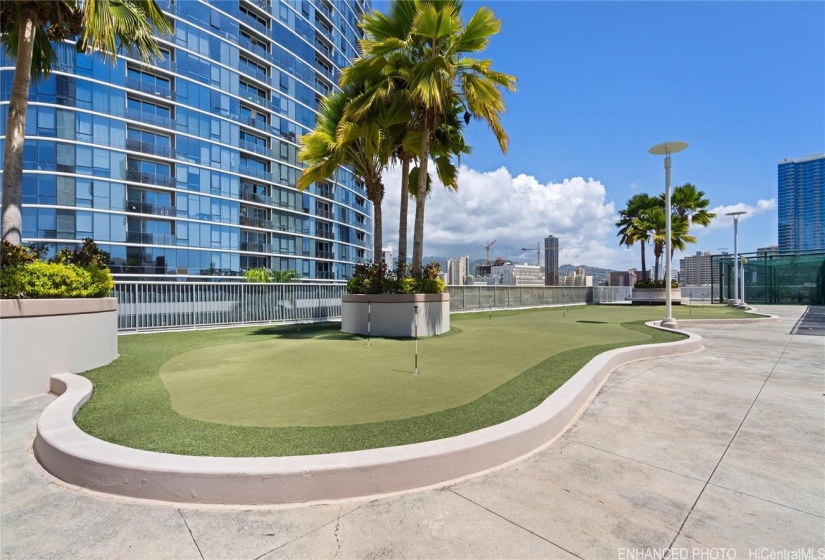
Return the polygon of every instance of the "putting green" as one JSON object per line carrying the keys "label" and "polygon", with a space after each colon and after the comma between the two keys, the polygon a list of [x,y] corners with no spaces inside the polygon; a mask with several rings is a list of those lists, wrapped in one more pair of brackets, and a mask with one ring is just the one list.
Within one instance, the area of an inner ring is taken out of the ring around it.
{"label": "putting green", "polygon": [[[563,351],[599,344],[632,344],[646,341],[649,335],[620,326],[625,320],[651,317],[651,308],[571,307],[566,316],[562,309],[495,314],[491,321],[487,314],[453,316],[454,335],[418,340],[420,375],[413,375],[415,342],[411,340],[366,339],[344,335],[318,338],[269,337],[265,340],[202,348],[176,355],[160,368],[160,377],[170,397],[172,408],[180,415],[196,420],[241,426],[286,427],[340,426],[396,420],[438,412],[470,403],[528,369]],[[719,310],[681,310],[676,311],[678,317],[720,316]]]}

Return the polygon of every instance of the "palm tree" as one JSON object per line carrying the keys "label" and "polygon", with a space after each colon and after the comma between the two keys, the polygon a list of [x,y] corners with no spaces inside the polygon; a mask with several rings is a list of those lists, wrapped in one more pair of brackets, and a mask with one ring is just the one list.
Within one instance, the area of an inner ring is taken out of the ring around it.
{"label": "palm tree", "polygon": [[[683,185],[675,187],[672,193],[671,202],[673,212],[683,218],[688,219],[691,225],[700,225],[706,228],[717,215],[706,210],[709,205],[709,200],[704,198],[705,194],[703,191],[699,191],[694,185],[687,183]],[[665,198],[664,193],[659,196],[664,202]]]}
{"label": "palm tree", "polygon": [[368,199],[373,203],[374,215],[373,252],[375,260],[380,259],[382,248],[382,205],[384,194],[384,187],[381,175],[392,155],[393,146],[388,140],[384,130],[408,119],[401,106],[393,105],[380,111],[376,110],[362,120],[356,121],[347,116],[347,104],[363,90],[363,86],[350,83],[341,90],[329,95],[320,106],[315,130],[301,137],[301,147],[298,154],[299,160],[309,165],[298,179],[297,186],[299,190],[306,190],[312,183],[330,179],[340,165],[351,165],[354,173],[364,181]]}
{"label": "palm tree", "polygon": [[509,140],[500,122],[500,115],[505,109],[501,88],[516,92],[516,77],[493,71],[489,60],[478,60],[467,56],[485,49],[491,36],[499,32],[501,23],[488,8],[482,6],[464,26],[460,16],[462,2],[455,0],[434,1],[422,0],[392,0],[388,16],[372,14],[364,19],[362,26],[370,38],[361,42],[364,55],[361,61],[343,73],[342,84],[353,80],[372,85],[354,104],[355,113],[360,113],[383,103],[399,89],[406,90],[415,124],[421,133],[414,236],[412,274],[420,277],[423,252],[424,218],[428,175],[427,171],[433,134],[458,99],[465,108],[467,117],[474,115],[488,124],[496,137],[502,151],[506,151]]}
{"label": "palm tree", "polygon": [[154,0],[120,0],[111,2],[95,0],[18,0],[3,1],[0,10],[0,40],[6,51],[16,62],[6,126],[5,149],[3,172],[2,239],[17,245],[21,244],[22,216],[22,163],[28,100],[31,81],[47,77],[57,57],[51,42],[59,42],[76,37],[77,52],[97,52],[114,65],[118,52],[122,51],[146,62],[162,56],[156,40],[156,34],[169,34],[172,28],[170,23]]}
{"label": "palm tree", "polygon": [[632,246],[635,242],[639,242],[641,250],[641,281],[647,278],[645,245],[650,239],[650,230],[645,229],[638,227],[645,222],[641,220],[649,210],[658,205],[658,200],[644,193],[634,195],[626,202],[626,208],[620,211],[620,219],[615,224],[619,229],[618,236],[620,236],[620,245]]}
{"label": "palm tree", "polygon": [[[666,230],[666,213],[663,205],[657,205],[644,214],[633,227],[650,232],[654,247],[655,266],[654,271],[654,281],[659,279],[660,262],[666,246],[667,235]],[[689,228],[689,220],[674,213],[671,218],[671,242],[672,252],[678,249],[683,251],[688,243],[696,243],[696,238],[688,234]]]}

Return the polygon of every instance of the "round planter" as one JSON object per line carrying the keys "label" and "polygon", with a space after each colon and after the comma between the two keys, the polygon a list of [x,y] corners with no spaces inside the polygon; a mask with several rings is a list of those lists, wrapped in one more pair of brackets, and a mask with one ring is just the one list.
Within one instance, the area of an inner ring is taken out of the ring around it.
{"label": "round planter", "polygon": [[450,330],[450,296],[446,293],[440,294],[393,294],[363,295],[345,294],[342,298],[342,332],[353,334],[396,338],[425,337],[443,334]]}
{"label": "round planter", "polygon": [[108,364],[118,357],[117,332],[117,302],[115,298],[73,298],[69,299],[18,299],[0,300],[0,390],[3,402],[29,397],[48,392],[51,376],[60,373],[79,373]]}
{"label": "round planter", "polygon": [[[634,288],[632,292],[631,299],[632,304],[637,305],[666,305],[666,288]],[[671,288],[672,305],[681,305],[681,292],[680,288]]]}

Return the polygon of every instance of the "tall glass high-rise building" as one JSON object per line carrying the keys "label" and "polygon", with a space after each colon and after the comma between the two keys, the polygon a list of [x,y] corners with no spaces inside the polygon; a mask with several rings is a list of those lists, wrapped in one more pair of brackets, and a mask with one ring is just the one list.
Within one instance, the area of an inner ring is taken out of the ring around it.
{"label": "tall glass high-rise building", "polygon": [[[24,149],[23,242],[46,242],[51,252],[92,236],[111,256],[113,274],[150,279],[162,277],[231,277],[253,267],[298,271],[303,278],[324,280],[349,278],[355,262],[372,259],[372,209],[363,186],[347,168],[340,168],[335,177],[302,193],[294,187],[302,166],[296,160],[299,137],[314,128],[318,102],[336,86],[340,70],[356,56],[359,14],[370,9],[369,0],[161,0],[159,4],[173,21],[174,35],[160,41],[166,60],[148,65],[122,56],[114,66],[96,57],[77,54],[72,44],[56,45],[58,62],[50,79],[32,84]],[[0,134],[4,134],[14,63],[0,50]]]}
{"label": "tall glass high-rise building", "polygon": [[778,247],[780,251],[808,250],[825,248],[825,154],[798,159],[784,159],[778,165]]}
{"label": "tall glass high-rise building", "polygon": [[552,235],[548,235],[545,239],[545,286],[555,286],[560,285],[559,268],[558,260],[559,254],[559,239]]}

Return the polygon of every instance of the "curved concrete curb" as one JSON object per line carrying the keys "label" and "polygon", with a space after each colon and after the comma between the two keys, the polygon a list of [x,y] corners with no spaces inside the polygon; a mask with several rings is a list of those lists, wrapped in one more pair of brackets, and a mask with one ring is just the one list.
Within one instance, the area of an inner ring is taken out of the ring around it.
{"label": "curved concrete curb", "polygon": [[54,375],[52,379],[52,391],[61,395],[44,410],[38,422],[34,448],[35,457],[49,473],[66,482],[97,491],[145,499],[194,503],[246,505],[301,503],[367,496],[418,488],[445,482],[494,468],[532,452],[559,436],[590,402],[614,368],[629,361],[696,351],[703,347],[701,336],[685,332],[689,338],[671,343],[643,345],[612,350],[595,357],[541,404],[523,415],[500,424],[451,438],[395,447],[321,455],[266,458],[238,458],[185,456],[143,451],[108,443],[82,432],[73,421],[74,416],[91,395],[93,387],[89,379],[71,374]]}
{"label": "curved concrete curb", "polygon": [[[692,326],[722,324],[726,325],[735,324],[756,324],[768,322],[777,322],[781,320],[780,316],[760,312],[755,308],[746,308],[745,313],[759,316],[754,318],[710,319],[678,319],[676,324]],[[654,324],[659,328],[659,320]]]}

